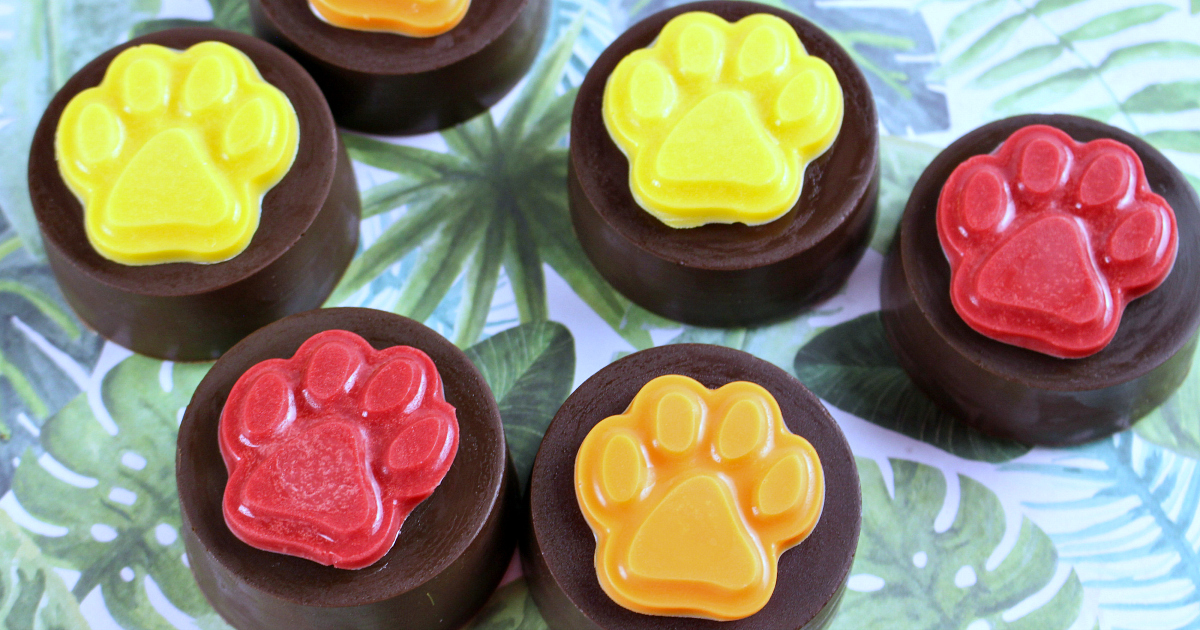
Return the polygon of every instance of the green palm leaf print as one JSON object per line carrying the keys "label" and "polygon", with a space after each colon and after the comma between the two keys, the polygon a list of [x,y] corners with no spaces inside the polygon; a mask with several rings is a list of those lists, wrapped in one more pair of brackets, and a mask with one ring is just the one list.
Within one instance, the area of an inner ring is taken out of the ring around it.
{"label": "green palm leaf print", "polygon": [[364,218],[390,213],[403,206],[405,211],[352,264],[329,302],[338,304],[377,278],[380,273],[415,251],[417,262],[391,309],[423,322],[431,315],[461,275],[465,283],[454,338],[459,345],[470,345],[482,332],[501,269],[511,283],[521,322],[545,321],[548,315],[543,264],[549,264],[590,307],[636,347],[649,347],[650,339],[637,318],[627,318],[632,306],[599,276],[576,241],[568,215],[566,193],[566,149],[560,144],[569,127],[575,91],[555,94],[581,24],[577,23],[534,69],[500,124],[488,113],[441,134],[449,150],[446,154],[348,134],[344,137],[354,159],[395,174],[397,178],[369,189],[364,196]]}

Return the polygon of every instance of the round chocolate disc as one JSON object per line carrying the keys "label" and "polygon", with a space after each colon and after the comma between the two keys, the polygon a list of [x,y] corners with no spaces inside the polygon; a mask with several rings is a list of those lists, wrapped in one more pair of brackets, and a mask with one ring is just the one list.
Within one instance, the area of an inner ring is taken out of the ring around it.
{"label": "round chocolate disc", "polygon": [[450,127],[486,111],[512,89],[530,68],[540,49],[548,22],[549,0],[473,0],[463,20],[448,32],[429,38],[410,37],[392,33],[361,31],[334,26],[317,17],[306,0],[248,0],[256,34],[288,52],[310,71],[325,93],[338,124],[351,130],[379,134],[417,134]]}
{"label": "round chocolate disc", "polygon": [[[516,536],[516,487],[498,408],[487,383],[463,352],[428,327],[400,316],[372,309],[340,308],[310,311],[281,320],[249,336],[223,356],[201,382],[186,411],[179,430],[176,473],[188,561],[199,586],[214,608],[237,630],[384,628],[404,627],[416,630],[451,629],[464,625],[486,601],[502,577],[511,558]],[[357,333],[377,350],[403,344],[424,351],[433,361],[443,381],[445,400],[455,407],[461,435],[456,458],[438,488],[408,516],[392,549],[374,565],[358,570],[344,570],[251,547],[235,537],[224,522],[222,502],[228,475],[218,444],[217,430],[223,406],[236,380],[252,366],[270,358],[290,358],[305,340],[318,333],[333,328]]]}
{"label": "round chocolate disc", "polygon": [[[823,30],[791,12],[751,2],[719,0],[682,5],[653,15],[625,32],[598,58],[580,87],[572,120],[568,181],[570,206],[576,234],[589,258],[601,274],[626,297],[648,310],[685,323],[709,326],[742,326],[783,318],[825,299],[841,288],[866,249],[873,229],[878,195],[878,126],[874,101],[866,80],[846,51]],[[690,11],[708,11],[731,23],[758,12],[779,16],[792,26],[808,53],[827,62],[833,69],[844,93],[844,119],[835,143],[806,169],[799,201],[785,216],[763,225],[713,224],[684,229],[670,228],[637,204],[631,192],[628,160],[610,137],[602,116],[603,94],[609,78],[619,62],[633,51],[651,46],[668,20]]]}
{"label": "round chocolate disc", "polygon": [[[861,495],[855,460],[843,433],[815,395],[783,370],[745,352],[698,343],[662,346],[632,354],[609,365],[584,382],[564,403],[549,426],[534,464],[529,491],[531,525],[522,544],[522,561],[532,594],[549,626],[557,630],[656,630],[662,629],[790,630],[822,628],[834,614],[851,569],[861,523]],[[591,429],[607,417],[624,413],[641,388],[655,377],[674,373],[692,378],[711,390],[734,381],[749,381],[764,387],[777,401],[788,429],[812,443],[820,459],[825,481],[825,501],[820,520],[808,538],[779,557],[777,584],[766,606],[749,617],[731,621],[645,615],[620,607],[601,588],[595,568],[596,540],[577,502],[574,480],[575,454]]]}
{"label": "round chocolate disc", "polygon": [[[360,203],[353,170],[322,94],[304,69],[277,48],[248,35],[208,28],[182,28],[149,34],[107,51],[77,72],[51,101],[35,133],[29,163],[30,196],[50,265],[65,297],[81,319],[102,336],[142,354],[170,360],[212,360],[251,332],[284,316],[317,307],[328,297],[352,258],[357,245]],[[253,61],[264,80],[285,93],[299,117],[299,145],[293,165],[281,181],[264,196],[259,226],[246,250],[228,261],[213,264],[175,263],[140,266],[125,265],[103,258],[91,245],[85,231],[82,205],[60,176],[55,153],[55,134],[63,109],[79,92],[100,84],[111,61],[121,50],[148,43],[182,51],[203,41],[220,41],[239,49]]]}
{"label": "round chocolate disc", "polygon": [[[1142,140],[1126,132],[1091,119],[1065,115],[1025,115],[993,122],[969,133],[950,145],[930,164],[916,184],[884,266],[881,295],[883,321],[890,343],[910,377],[942,408],[987,433],[1031,444],[1064,445],[1086,442],[1127,428],[1162,402],[1182,383],[1190,366],[1200,323],[1200,201],[1184,176],[1164,155]],[[972,156],[990,153],[1017,130],[1036,123],[1056,127],[1080,143],[1106,137],[1129,145],[1141,159],[1150,187],[1173,207],[1179,232],[1178,252],[1174,268],[1160,287],[1128,304],[1114,339],[1102,350],[1082,359],[1062,359],[991,339],[970,328],[955,311],[950,296],[950,267],[940,243],[936,226],[937,207],[942,188],[954,168]]]}

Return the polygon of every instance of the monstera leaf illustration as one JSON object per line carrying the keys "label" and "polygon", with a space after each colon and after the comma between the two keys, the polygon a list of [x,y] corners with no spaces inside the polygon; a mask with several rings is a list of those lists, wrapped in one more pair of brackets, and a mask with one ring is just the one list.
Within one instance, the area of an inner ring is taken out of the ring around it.
{"label": "monstera leaf illustration", "polygon": [[886,339],[878,312],[864,315],[824,331],[807,344],[795,357],[795,373],[799,380],[832,405],[876,424],[930,444],[964,458],[995,462],[1006,461],[1027,453],[1030,447],[1013,442],[989,437],[965,425],[941,410],[919,390],[900,366]]}
{"label": "monstera leaf illustration", "polygon": [[0,492],[6,491],[12,478],[14,463],[28,447],[40,449],[38,442],[39,427],[46,418],[66,404],[78,393],[85,373],[89,373],[100,353],[101,340],[83,328],[67,308],[47,265],[34,259],[8,223],[0,216],[0,424]]}
{"label": "monstera leaf illustration", "polygon": [[575,368],[575,354],[574,339],[567,328],[555,322],[541,322],[521,325],[501,332],[469,348],[466,353],[486,379],[499,405],[509,449],[523,489],[527,480],[544,433],[551,420],[571,390]]}
{"label": "monstera leaf illustration", "polygon": [[[43,425],[41,438],[46,454],[41,460],[27,457],[13,479],[13,491],[24,510],[62,535],[37,535],[34,540],[54,563],[81,572],[71,592],[81,601],[99,587],[110,615],[127,630],[173,628],[157,609],[164,604],[192,617],[213,616],[185,563],[174,474],[174,453],[178,423],[191,394],[210,364],[171,365],[132,355],[106,374],[98,397],[81,394]],[[151,594],[161,594],[160,601],[153,601]]]}
{"label": "monstera leaf illustration", "polygon": [[1006,532],[1004,509],[996,495],[975,480],[959,475],[956,515],[947,529],[938,528],[937,519],[947,499],[948,485],[943,471],[907,460],[890,460],[892,488],[887,487],[877,462],[859,458],[858,462],[863,494],[863,520],[860,541],[847,592],[840,611],[831,627],[835,630],[886,628],[898,630],[953,630],[982,627],[1004,630],[1061,630],[1071,627],[1080,616],[1083,590],[1073,571],[1040,606],[1015,615],[1013,609],[1035,594],[1044,593],[1058,571],[1058,560],[1051,539],[1028,519],[1021,519],[1017,543],[997,560],[992,559]]}
{"label": "monstera leaf illustration", "polygon": [[51,567],[33,541],[4,513],[0,512],[0,594],[0,616],[6,629],[55,630],[81,630],[89,627],[79,611],[78,604],[59,576]]}

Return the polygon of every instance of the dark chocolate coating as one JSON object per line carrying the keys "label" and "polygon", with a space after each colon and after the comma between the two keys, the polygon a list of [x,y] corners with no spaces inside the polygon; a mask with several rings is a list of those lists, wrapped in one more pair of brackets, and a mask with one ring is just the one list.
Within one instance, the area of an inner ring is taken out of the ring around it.
{"label": "dark chocolate coating", "polygon": [[[1071,445],[1097,439],[1125,429],[1163,402],[1180,385],[1189,370],[1200,324],[1200,200],[1183,175],[1167,158],[1144,141],[1124,131],[1090,119],[1064,115],[1025,115],[993,122],[967,134],[944,150],[927,168],[915,186],[884,264],[881,292],[882,320],[890,343],[902,365],[919,387],[943,409],[986,433],[1030,444]],[[1115,337],[1102,351],[1082,359],[1061,359],[991,339],[970,328],[956,313],[950,299],[950,268],[939,241],[936,226],[936,211],[941,189],[951,172],[968,157],[991,152],[1019,128],[1035,124],[1054,125],[1081,143],[1105,137],[1126,143],[1139,155],[1152,190],[1166,199],[1176,214],[1180,245],[1173,270],[1158,289],[1128,304]]]}
{"label": "dark chocolate coating", "polygon": [[[81,319],[100,335],[142,354],[169,360],[213,360],[245,336],[281,317],[320,306],[332,291],[353,256],[357,246],[360,200],[351,164],[320,90],[301,66],[273,46],[244,34],[205,28],[183,28],[149,34],[107,51],[75,74],[51,101],[36,131],[29,162],[30,195],[50,265],[66,299]],[[62,179],[55,158],[55,135],[59,119],[68,102],[82,90],[99,85],[113,57],[131,46],[153,43],[180,50],[210,39],[227,43],[247,54],[265,79],[288,96],[299,118],[299,145],[294,164],[281,181],[264,196],[259,227],[247,249],[232,259],[216,264],[174,263],[144,266],[127,266],[104,258],[89,243],[83,224],[83,207]]]}
{"label": "dark chocolate coating", "polygon": [[[185,544],[190,566],[201,589],[215,609],[237,630],[453,629],[464,625],[486,601],[509,565],[516,539],[517,491],[497,404],[485,380],[463,352],[432,330],[415,321],[383,311],[355,308],[314,310],[284,319],[251,335],[224,355],[200,383],[185,413],[179,432],[176,469]],[[222,511],[222,499],[228,476],[218,447],[217,430],[223,405],[234,383],[251,366],[269,358],[289,358],[312,334],[331,329],[351,330],[377,349],[406,344],[428,353],[443,379],[446,400],[455,407],[461,438],[455,460],[439,487],[407,517],[394,547],[377,563],[361,570],[342,570],[292,556],[263,551],[241,542],[226,526]]]}
{"label": "dark chocolate coating", "polygon": [[[531,593],[549,627],[555,630],[752,630],[816,630],[826,626],[840,602],[853,561],[861,523],[861,494],[855,460],[843,433],[815,395],[783,370],[747,353],[718,346],[698,344],[676,344],[637,352],[609,365],[584,382],[564,403],[548,428],[534,464],[528,496],[532,524],[522,541],[522,560]],[[596,540],[577,503],[573,468],[578,448],[590,430],[606,417],[623,413],[640,389],[653,378],[668,374],[687,375],[711,389],[735,381],[751,381],[764,387],[777,399],[788,429],[810,441],[819,455],[825,479],[826,494],[823,512],[810,537],[780,556],[776,589],[764,609],[744,619],[721,622],[694,618],[642,615],[619,606],[600,587],[594,563]]]}
{"label": "dark chocolate coating", "polygon": [[256,34],[291,54],[311,73],[324,92],[339,125],[355,131],[387,135],[424,133],[453,126],[486,111],[512,89],[530,68],[542,44],[548,22],[550,0],[473,0],[462,22],[444,34],[428,38],[415,38],[389,33],[360,31],[336,27],[317,18],[306,0],[249,0],[251,16]]}
{"label": "dark chocolate coating", "polygon": [[[576,234],[595,267],[619,292],[649,311],[690,324],[708,326],[744,326],[785,318],[832,295],[844,284],[868,245],[874,225],[879,182],[877,117],[873,99],[865,78],[844,49],[818,27],[793,13],[755,3],[722,0],[684,5],[657,13],[624,32],[597,60],[581,85],[572,119],[568,184],[570,208]],[[636,50],[650,46],[669,19],[688,11],[707,11],[733,22],[751,14],[768,13],[785,19],[795,30],[808,53],[824,60],[834,69],[844,94],[844,121],[838,137],[828,151],[806,168],[800,199],[787,215],[765,225],[711,224],[683,230],[667,226],[637,204],[630,190],[628,160],[609,136],[602,117],[602,101],[607,80],[621,59]]]}

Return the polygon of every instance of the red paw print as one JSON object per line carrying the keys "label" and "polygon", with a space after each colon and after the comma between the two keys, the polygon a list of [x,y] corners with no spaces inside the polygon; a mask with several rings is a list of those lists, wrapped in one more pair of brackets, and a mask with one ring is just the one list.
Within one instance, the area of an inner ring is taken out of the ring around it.
{"label": "red paw print", "polygon": [[363,568],[377,561],[391,548],[405,519],[440,483],[454,460],[458,443],[458,427],[454,408],[444,400],[441,379],[430,358],[419,350],[401,345],[376,352],[361,336],[335,329],[314,336],[304,343],[290,360],[272,359],[253,366],[235,383],[221,415],[218,442],[230,475],[222,503],[226,523],[237,537],[256,548],[297,556],[345,569]]}
{"label": "red paw print", "polygon": [[1150,190],[1140,159],[1128,146],[1105,138],[1082,145],[1054,127],[1035,125],[1018,130],[992,154],[973,157],[955,169],[943,188],[937,212],[938,235],[952,269],[951,298],[957,313],[975,330],[994,339],[1062,358],[1080,358],[1100,351],[1114,337],[1126,304],[1160,286],[1174,265],[1178,238],[1174,213],[1164,199]]}

